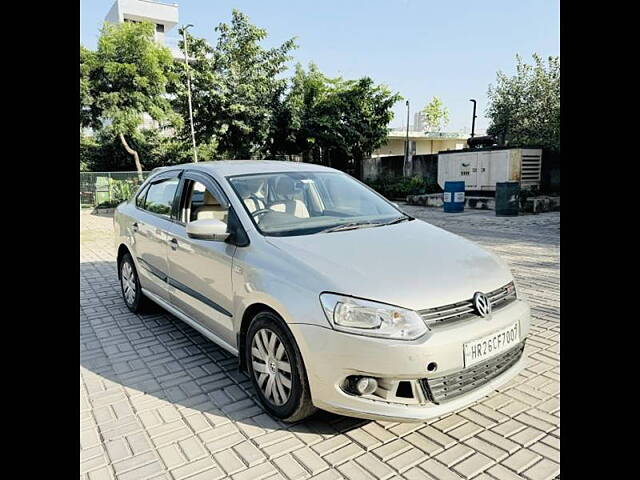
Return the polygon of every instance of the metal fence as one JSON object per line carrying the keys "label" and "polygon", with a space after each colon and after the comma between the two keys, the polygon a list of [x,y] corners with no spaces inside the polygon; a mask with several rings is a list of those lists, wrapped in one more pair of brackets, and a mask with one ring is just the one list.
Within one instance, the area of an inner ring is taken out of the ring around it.
{"label": "metal fence", "polygon": [[151,172],[147,171],[140,175],[136,171],[131,172],[80,172],[80,207],[94,207],[102,204],[106,206],[111,206],[129,198],[137,189],[142,182],[149,176]]}

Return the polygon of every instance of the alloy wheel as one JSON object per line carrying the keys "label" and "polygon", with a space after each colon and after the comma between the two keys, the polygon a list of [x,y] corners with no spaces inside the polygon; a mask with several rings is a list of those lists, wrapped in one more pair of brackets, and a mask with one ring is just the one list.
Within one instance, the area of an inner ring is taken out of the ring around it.
{"label": "alloy wheel", "polygon": [[251,352],[253,372],[257,383],[266,399],[274,405],[279,406],[284,405],[290,397],[292,384],[291,365],[285,347],[276,333],[266,327],[257,331],[253,338]]}
{"label": "alloy wheel", "polygon": [[128,305],[133,305],[136,295],[136,281],[135,274],[129,262],[125,261],[122,265],[121,270],[121,279],[124,296],[126,301]]}

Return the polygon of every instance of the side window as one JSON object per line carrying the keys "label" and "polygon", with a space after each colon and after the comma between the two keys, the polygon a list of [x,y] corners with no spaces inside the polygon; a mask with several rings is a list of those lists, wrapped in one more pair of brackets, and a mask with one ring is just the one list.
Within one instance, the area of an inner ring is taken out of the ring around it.
{"label": "side window", "polygon": [[137,196],[135,202],[137,207],[142,208],[144,208],[144,203],[145,199],[148,189],[148,184]]}
{"label": "side window", "polygon": [[145,202],[143,208],[148,211],[157,214],[170,218],[174,197],[180,180],[176,177],[174,178],[170,178],[150,185],[147,192]]}
{"label": "side window", "polygon": [[205,187],[205,185],[197,181],[189,180],[190,185],[187,188],[186,210],[185,215],[189,222],[196,220],[209,219],[217,219],[227,224],[228,218],[228,207],[224,206],[216,195]]}

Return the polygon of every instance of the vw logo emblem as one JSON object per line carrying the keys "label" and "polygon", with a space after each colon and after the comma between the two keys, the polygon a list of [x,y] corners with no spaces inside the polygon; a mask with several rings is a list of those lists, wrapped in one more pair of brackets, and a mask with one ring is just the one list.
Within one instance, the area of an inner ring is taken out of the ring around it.
{"label": "vw logo emblem", "polygon": [[473,297],[473,304],[477,312],[480,316],[485,317],[491,313],[491,303],[484,293],[480,292],[476,292]]}

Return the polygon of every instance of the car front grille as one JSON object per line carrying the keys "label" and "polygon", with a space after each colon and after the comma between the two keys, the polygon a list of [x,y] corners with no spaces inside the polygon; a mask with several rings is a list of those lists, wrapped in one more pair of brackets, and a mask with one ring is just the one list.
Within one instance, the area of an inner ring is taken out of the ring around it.
{"label": "car front grille", "polygon": [[422,379],[421,383],[424,393],[430,401],[436,404],[443,403],[464,394],[485,384],[507,370],[512,366],[521,358],[524,348],[524,340],[519,344],[510,350],[476,365],[449,375],[428,379]]}
{"label": "car front grille", "polygon": [[[474,307],[472,299],[439,307],[417,311],[418,313],[429,327],[436,327],[473,317],[478,315]],[[514,283],[511,282],[506,285],[490,292],[485,293],[491,303],[492,309],[494,311],[504,307],[516,300],[516,293]]]}

